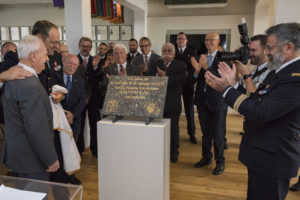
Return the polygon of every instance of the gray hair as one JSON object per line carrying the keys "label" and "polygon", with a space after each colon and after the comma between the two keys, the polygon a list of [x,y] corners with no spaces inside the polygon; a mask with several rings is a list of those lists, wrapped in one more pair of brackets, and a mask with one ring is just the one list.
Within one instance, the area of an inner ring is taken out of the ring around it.
{"label": "gray hair", "polygon": [[17,48],[18,54],[19,59],[25,59],[29,57],[30,53],[37,51],[41,48],[42,40],[36,36],[32,35],[27,35],[23,37],[19,44]]}
{"label": "gray hair", "polygon": [[116,44],[114,47],[114,52],[115,50],[115,49],[119,48],[120,49],[124,49],[125,51],[125,53],[127,53],[127,49],[126,46],[120,43]]}
{"label": "gray hair", "polygon": [[175,51],[175,46],[171,43],[167,43],[163,44],[163,46],[161,48],[161,52],[163,49],[164,48],[167,46],[170,46],[172,49],[174,53]]}
{"label": "gray hair", "polygon": [[295,51],[299,52],[300,50],[300,24],[295,22],[293,23],[283,23],[276,25],[273,26],[267,29],[266,32],[267,36],[273,35],[274,34],[276,36],[277,40],[277,44],[281,44],[289,42],[293,44],[294,46]]}

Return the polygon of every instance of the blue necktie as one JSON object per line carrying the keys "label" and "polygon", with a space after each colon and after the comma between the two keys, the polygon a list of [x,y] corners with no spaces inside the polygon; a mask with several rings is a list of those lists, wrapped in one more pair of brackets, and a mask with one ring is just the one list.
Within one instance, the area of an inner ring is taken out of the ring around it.
{"label": "blue necktie", "polygon": [[207,58],[207,63],[210,68],[212,65],[213,60],[213,56],[212,55],[208,55]]}
{"label": "blue necktie", "polygon": [[68,91],[67,97],[67,101],[69,99],[70,93],[72,87],[72,83],[71,78],[70,76],[67,76],[67,80],[66,87]]}

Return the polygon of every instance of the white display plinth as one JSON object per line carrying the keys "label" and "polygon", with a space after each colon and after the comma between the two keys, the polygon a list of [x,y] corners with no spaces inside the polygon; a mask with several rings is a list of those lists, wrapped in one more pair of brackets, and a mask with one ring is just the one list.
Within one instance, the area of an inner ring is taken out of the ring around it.
{"label": "white display plinth", "polygon": [[98,164],[99,196],[100,200],[169,200],[170,148],[170,119],[156,119],[149,125],[145,125],[144,121],[131,118],[125,118],[113,124],[111,118],[106,118],[97,123],[98,141]]}

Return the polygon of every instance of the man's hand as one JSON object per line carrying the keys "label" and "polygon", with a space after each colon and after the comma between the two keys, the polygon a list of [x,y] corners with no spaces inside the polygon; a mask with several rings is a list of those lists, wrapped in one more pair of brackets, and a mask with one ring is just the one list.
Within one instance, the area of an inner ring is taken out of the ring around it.
{"label": "man's hand", "polygon": [[234,62],[232,65],[232,68],[229,67],[226,62],[220,62],[218,66],[218,71],[221,77],[223,77],[229,82],[231,86],[234,86],[237,82],[238,79],[237,72]]}
{"label": "man's hand", "polygon": [[227,62],[220,62],[218,66],[218,71],[221,77],[222,78],[219,78],[212,74],[211,72],[207,71],[205,75],[206,81],[207,84],[211,87],[220,92],[224,92],[224,91],[227,87],[231,85],[232,86],[236,84],[237,80],[237,76],[235,64],[232,65],[232,69],[225,63]]}
{"label": "man's hand", "polygon": [[143,64],[139,66],[140,71],[143,72],[143,73],[147,71],[147,65],[145,64]]}
{"label": "man's hand", "polygon": [[194,74],[198,75],[201,69],[201,67],[199,63],[197,62],[195,57],[191,57],[191,63],[193,67],[195,70]]}
{"label": "man's hand", "polygon": [[219,92],[223,93],[225,90],[230,84],[227,80],[226,78],[222,77],[220,78],[212,74],[211,72],[207,71],[205,74],[206,83],[211,87]]}
{"label": "man's hand", "polygon": [[125,69],[123,68],[124,69],[120,70],[120,75],[122,76],[126,76],[127,74]]}
{"label": "man's hand", "polygon": [[70,111],[65,110],[66,117],[68,122],[70,125],[73,124],[74,116]]}
{"label": "man's hand", "polygon": [[29,77],[34,75],[32,73],[28,71],[23,69],[23,67],[19,66],[15,66],[13,67],[12,67],[8,70],[1,73],[0,76],[0,80],[1,82],[14,80],[19,79],[24,79],[25,77]]}
{"label": "man's hand", "polygon": [[161,77],[164,76],[166,76],[166,72],[163,70],[161,70],[158,66],[157,69],[157,75]]}
{"label": "man's hand", "polygon": [[65,94],[62,93],[57,91],[53,91],[55,92],[50,93],[50,95],[54,104],[59,104],[64,98]]}
{"label": "man's hand", "polygon": [[50,172],[56,172],[60,167],[59,161],[57,160],[51,165],[47,167],[49,168],[45,171]]}
{"label": "man's hand", "polygon": [[92,64],[94,68],[97,67],[101,59],[100,55],[98,53],[93,59]]}
{"label": "man's hand", "polygon": [[247,63],[247,65],[245,65],[241,62],[237,60],[236,62],[235,60],[236,67],[238,71],[242,76],[247,75],[251,73],[250,68],[250,60],[251,62],[250,58]]}
{"label": "man's hand", "polygon": [[207,71],[209,67],[207,63],[207,58],[205,54],[202,54],[199,59],[199,63],[202,68],[206,71]]}

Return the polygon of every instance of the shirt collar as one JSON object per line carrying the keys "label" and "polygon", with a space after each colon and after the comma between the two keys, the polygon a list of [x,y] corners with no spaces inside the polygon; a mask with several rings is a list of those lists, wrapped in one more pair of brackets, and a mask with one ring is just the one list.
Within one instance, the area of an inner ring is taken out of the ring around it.
{"label": "shirt collar", "polygon": [[[122,65],[124,69],[126,69],[127,63],[127,61],[125,61]],[[117,63],[118,70],[120,70],[120,64]]]}
{"label": "shirt collar", "polygon": [[86,57],[87,61],[88,63],[89,57],[90,56],[84,57],[84,56],[80,54],[80,55],[83,61]]}
{"label": "shirt collar", "polygon": [[209,53],[206,55],[210,56],[209,55],[213,57],[214,58],[215,57],[218,50],[214,51],[213,53]]}
{"label": "shirt collar", "polygon": [[186,48],[186,46],[182,47],[184,48],[180,48],[178,46],[179,53],[180,51],[180,49],[182,49],[182,51],[183,53]]}
{"label": "shirt collar", "polygon": [[267,66],[268,62],[266,62],[264,63],[259,66],[258,67],[258,71],[260,71]]}
{"label": "shirt collar", "polygon": [[35,76],[38,77],[35,70],[33,68],[19,62],[18,65],[22,66],[24,70],[26,70],[30,72]]}
{"label": "shirt collar", "polygon": [[[148,55],[147,53],[148,60],[148,62],[151,55],[151,50]],[[144,57],[146,56],[144,55],[143,55]]]}
{"label": "shirt collar", "polygon": [[70,81],[72,81],[72,75],[68,75],[64,72],[63,73],[64,80],[66,85],[67,81],[67,77],[69,76],[70,77]]}
{"label": "shirt collar", "polygon": [[297,57],[283,64],[277,69],[276,69],[275,73],[277,73],[281,70],[283,69],[290,64],[297,61],[298,60],[300,60],[300,56],[298,57]]}

